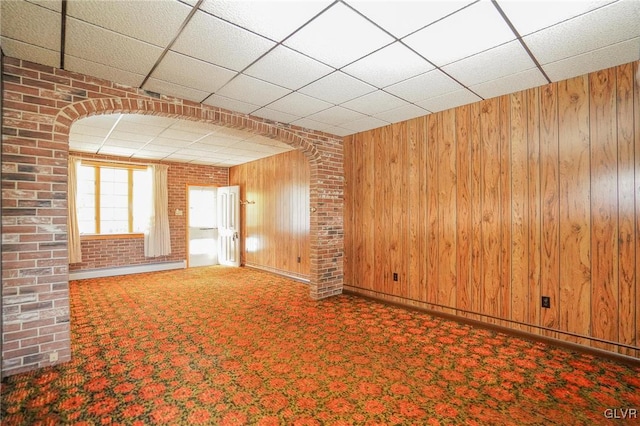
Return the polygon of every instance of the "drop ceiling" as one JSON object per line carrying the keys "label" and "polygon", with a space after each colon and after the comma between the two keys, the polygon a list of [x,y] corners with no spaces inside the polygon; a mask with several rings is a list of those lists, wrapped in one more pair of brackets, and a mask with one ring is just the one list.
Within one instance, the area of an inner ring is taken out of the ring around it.
{"label": "drop ceiling", "polygon": [[[1,48],[6,55],[114,81],[123,84],[289,124],[343,136],[457,106],[537,86],[640,59],[640,0],[599,1],[546,1],[484,0],[474,1],[310,0],[306,1],[152,0],[145,1],[67,0],[49,0],[1,0]],[[75,125],[72,133],[95,137],[78,142],[88,149],[121,147],[120,155],[136,157],[153,150],[171,156],[197,157],[188,161],[204,161],[203,153],[223,164],[231,164],[262,150],[288,149],[270,140],[251,140],[250,134],[235,139],[221,129],[197,129],[173,152],[157,141],[171,138],[162,133],[145,136],[130,130],[135,123],[151,128],[189,132],[182,121],[145,123],[144,117],[113,117]],[[215,134],[223,135],[234,155],[210,149]],[[104,126],[111,134],[96,131]]]}

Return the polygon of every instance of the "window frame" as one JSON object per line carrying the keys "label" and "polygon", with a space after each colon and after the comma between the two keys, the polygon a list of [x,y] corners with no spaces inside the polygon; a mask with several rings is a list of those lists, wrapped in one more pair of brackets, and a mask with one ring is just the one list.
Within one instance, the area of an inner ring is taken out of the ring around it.
{"label": "window frame", "polygon": [[[94,233],[81,233],[79,238],[89,240],[112,239],[142,238],[144,234],[140,232],[133,232],[133,172],[136,170],[147,170],[149,166],[142,164],[122,163],[94,160],[81,159],[80,166],[88,166],[94,168],[95,190],[94,199],[95,208]],[[128,184],[128,226],[129,232],[123,233],[100,233],[101,206],[100,203],[100,180],[101,168],[124,169],[128,172],[127,178]]]}

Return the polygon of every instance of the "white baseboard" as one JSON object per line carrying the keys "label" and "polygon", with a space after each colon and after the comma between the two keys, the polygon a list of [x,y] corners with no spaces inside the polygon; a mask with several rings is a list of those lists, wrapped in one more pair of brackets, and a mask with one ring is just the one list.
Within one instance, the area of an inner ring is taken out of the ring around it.
{"label": "white baseboard", "polygon": [[186,268],[186,262],[184,259],[183,261],[146,264],[117,267],[87,270],[73,271],[69,272],[69,280],[79,280],[83,279],[103,277],[151,272]]}

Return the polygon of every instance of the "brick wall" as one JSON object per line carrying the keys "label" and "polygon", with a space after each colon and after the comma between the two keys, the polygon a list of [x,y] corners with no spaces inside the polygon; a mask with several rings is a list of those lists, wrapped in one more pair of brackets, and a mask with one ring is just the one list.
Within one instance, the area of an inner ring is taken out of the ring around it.
{"label": "brick wall", "polygon": [[[3,326],[2,371],[7,375],[70,360],[67,230],[67,180],[68,134],[73,122],[90,115],[114,113],[144,113],[201,121],[234,128],[280,140],[304,152],[310,162],[311,170],[310,194],[311,213],[311,261],[310,294],[315,299],[342,292],[342,253],[343,249],[342,218],[343,177],[342,172],[342,139],[332,135],[311,131],[184,100],[150,94],[142,90],[128,87],[100,79],[12,58],[6,58],[3,66],[2,167],[2,267]],[[50,361],[54,352],[59,361]]]}
{"label": "brick wall", "polygon": [[[69,265],[71,271],[145,264],[172,261],[181,261],[186,259],[186,252],[187,218],[186,214],[187,207],[186,184],[228,186],[228,169],[210,166],[171,162],[150,161],[126,159],[125,161],[142,164],[165,164],[169,166],[168,177],[169,218],[172,255],[147,259],[144,255],[144,243],[143,238],[118,238],[82,239],[82,262]],[[106,161],[123,161],[122,157],[95,155],[81,153],[73,154],[83,158]],[[180,216],[175,215],[176,208],[186,213]]]}

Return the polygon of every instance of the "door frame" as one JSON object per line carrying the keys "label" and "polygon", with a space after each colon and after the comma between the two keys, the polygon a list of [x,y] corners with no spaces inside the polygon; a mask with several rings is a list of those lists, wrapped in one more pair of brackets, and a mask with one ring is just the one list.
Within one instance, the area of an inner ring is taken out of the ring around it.
{"label": "door frame", "polygon": [[211,184],[186,183],[185,186],[186,197],[185,220],[185,226],[186,230],[185,235],[186,236],[185,245],[186,268],[190,268],[190,252],[189,248],[190,236],[190,204],[189,187],[196,187],[219,188],[219,185]]}

